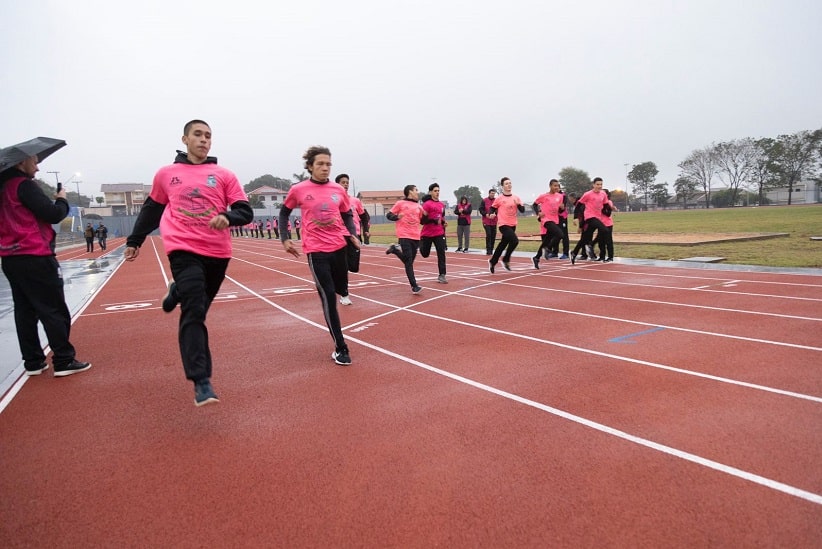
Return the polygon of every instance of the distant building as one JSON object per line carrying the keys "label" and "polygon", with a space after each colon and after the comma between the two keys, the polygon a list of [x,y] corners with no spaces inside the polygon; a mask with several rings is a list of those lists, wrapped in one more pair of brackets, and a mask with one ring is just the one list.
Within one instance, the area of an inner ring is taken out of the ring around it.
{"label": "distant building", "polygon": [[[277,207],[283,203],[288,192],[289,191],[269,186],[262,186],[247,193],[249,197],[254,196],[260,197],[258,198],[265,208]],[[275,203],[278,206],[274,206]]]}
{"label": "distant building", "polygon": [[403,190],[396,190],[392,191],[361,191],[356,195],[361,201],[365,210],[372,216],[382,216],[398,201],[404,198]]}
{"label": "distant building", "polygon": [[117,183],[115,184],[101,184],[101,191],[104,196],[104,202],[111,211],[111,215],[116,216],[122,216],[137,215],[151,190],[151,184],[135,183]]}

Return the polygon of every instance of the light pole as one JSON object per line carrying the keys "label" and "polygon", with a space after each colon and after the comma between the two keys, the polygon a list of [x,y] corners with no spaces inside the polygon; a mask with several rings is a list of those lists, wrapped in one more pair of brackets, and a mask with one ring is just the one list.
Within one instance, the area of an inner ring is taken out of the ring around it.
{"label": "light pole", "polygon": [[629,211],[629,190],[628,167],[629,163],[624,163],[624,165],[626,172],[626,205],[625,212]]}

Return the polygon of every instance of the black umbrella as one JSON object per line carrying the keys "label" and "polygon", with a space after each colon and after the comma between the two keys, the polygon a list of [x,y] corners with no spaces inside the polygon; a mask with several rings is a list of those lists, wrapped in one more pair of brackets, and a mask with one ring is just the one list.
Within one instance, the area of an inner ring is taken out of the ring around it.
{"label": "black umbrella", "polygon": [[45,137],[38,137],[0,150],[0,171],[3,171],[18,164],[23,161],[32,156],[37,156],[38,162],[42,162],[46,158],[61,148],[66,145],[66,141],[57,139]]}

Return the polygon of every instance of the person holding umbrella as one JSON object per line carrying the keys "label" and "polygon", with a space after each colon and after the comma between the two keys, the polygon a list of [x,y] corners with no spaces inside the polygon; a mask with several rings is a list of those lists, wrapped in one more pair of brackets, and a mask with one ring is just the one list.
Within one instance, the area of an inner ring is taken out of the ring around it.
{"label": "person holding umbrella", "polygon": [[36,138],[0,151],[0,263],[11,288],[17,336],[26,374],[30,376],[39,375],[49,368],[39,337],[38,321],[42,323],[51,350],[55,377],[61,377],[88,370],[92,364],[76,360],[75,349],[70,340],[71,316],[65,300],[62,276],[55,252],[55,232],[51,225],[61,222],[68,214],[69,208],[65,191],[59,186],[53,202],[32,179],[39,170],[38,164],[52,153],[65,145],[65,141],[46,138]]}

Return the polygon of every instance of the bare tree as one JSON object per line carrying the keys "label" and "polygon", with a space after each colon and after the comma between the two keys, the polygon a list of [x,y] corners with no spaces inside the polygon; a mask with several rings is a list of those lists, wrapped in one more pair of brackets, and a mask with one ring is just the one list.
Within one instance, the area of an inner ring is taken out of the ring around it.
{"label": "bare tree", "polygon": [[713,146],[700,149],[694,150],[685,160],[678,165],[681,170],[681,176],[693,182],[702,187],[705,195],[705,206],[707,209],[710,205],[711,181],[717,170],[716,162],[713,150]]}
{"label": "bare tree", "polygon": [[736,205],[740,185],[744,188],[751,181],[753,164],[757,149],[752,138],[744,138],[725,142],[714,145],[714,157],[718,175],[723,182],[727,184],[730,194],[729,202],[731,206]]}

